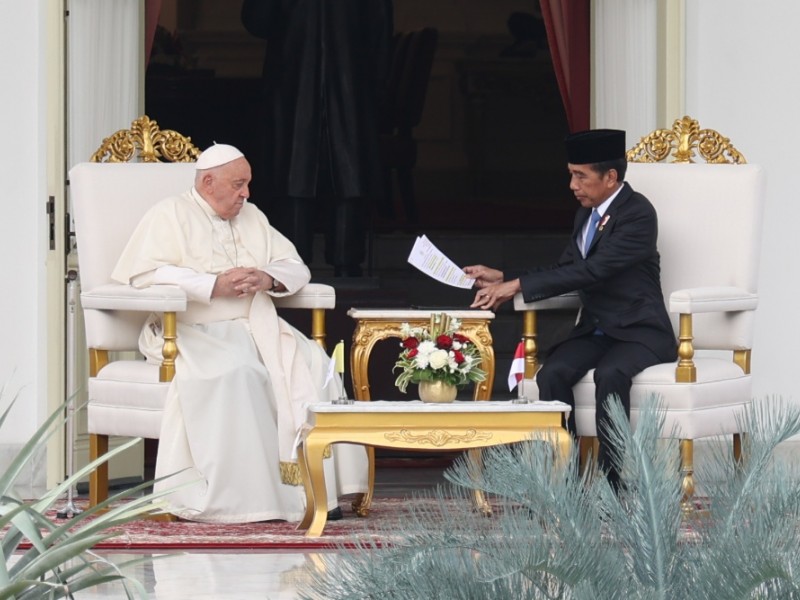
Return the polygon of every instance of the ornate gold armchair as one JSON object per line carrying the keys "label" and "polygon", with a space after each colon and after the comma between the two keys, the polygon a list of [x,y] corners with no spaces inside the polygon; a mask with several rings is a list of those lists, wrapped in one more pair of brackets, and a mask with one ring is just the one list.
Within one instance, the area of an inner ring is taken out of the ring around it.
{"label": "ornate gold armchair", "polygon": [[[653,203],[658,213],[662,287],[679,341],[679,359],[676,364],[660,364],[647,369],[634,378],[631,396],[631,420],[635,425],[642,402],[653,393],[662,397],[666,411],[665,433],[677,425],[680,437],[685,499],[693,493],[693,440],[709,436],[734,434],[734,453],[738,458],[740,443],[736,414],[751,400],[752,383],[750,369],[755,310],[758,303],[758,273],[766,179],[762,167],[745,164],[745,158],[719,132],[700,128],[698,122],[686,116],[676,121],[671,129],[657,130],[644,138],[626,154],[629,162],[626,180]],[[526,304],[519,294],[515,299],[515,309],[523,312],[526,365],[527,391],[538,396],[534,375],[537,370],[537,311],[580,307],[576,294]],[[591,371],[574,386],[576,425],[585,453],[596,434],[593,374]],[[693,164],[697,154],[707,164]]]}
{"label": "ornate gold armchair", "polygon": [[[139,290],[112,282],[110,274],[131,233],[147,209],[163,198],[182,193],[191,186],[194,179],[194,161],[200,152],[187,137],[170,130],[160,130],[156,122],[145,116],[133,121],[131,129],[118,131],[104,141],[90,162],[76,165],[69,174],[77,243],[87,344],[89,348],[90,370],[88,385],[88,431],[90,435],[90,459],[107,452],[109,435],[158,439],[167,387],[173,376],[180,343],[176,338],[176,313],[186,310],[187,298],[179,287],[161,285]],[[312,313],[312,338],[325,347],[325,310],[335,307],[335,292],[331,286],[311,283],[294,295],[274,300],[278,307],[310,309]],[[163,312],[164,337],[163,362],[160,367],[137,360],[109,360],[109,352],[137,350],[139,333],[150,312]],[[90,477],[90,502],[94,505],[108,496],[108,470],[104,464]]]}

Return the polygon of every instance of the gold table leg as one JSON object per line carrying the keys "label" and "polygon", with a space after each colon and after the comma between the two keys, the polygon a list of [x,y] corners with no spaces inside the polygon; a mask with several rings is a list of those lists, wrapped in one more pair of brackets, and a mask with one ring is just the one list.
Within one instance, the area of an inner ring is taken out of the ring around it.
{"label": "gold table leg", "polygon": [[305,512],[303,518],[296,528],[299,530],[308,530],[314,515],[315,504],[312,489],[312,484],[305,457],[305,444],[303,441],[298,449],[297,456],[298,466],[302,479],[305,495]]}
{"label": "gold table leg", "polygon": [[[304,453],[305,470],[307,478],[306,491],[307,501],[306,514],[300,526],[307,522],[310,513],[311,521],[307,528],[305,537],[320,537],[327,521],[327,493],[324,476],[323,455],[328,442],[322,440],[306,438],[302,445]],[[311,497],[309,502],[309,494]]]}
{"label": "gold table leg", "polygon": [[[492,511],[491,506],[486,499],[485,495],[481,489],[475,488],[473,490],[473,500],[476,510],[482,512],[484,516],[492,516]],[[477,470],[482,470],[482,448],[468,449],[468,455],[471,463]]]}

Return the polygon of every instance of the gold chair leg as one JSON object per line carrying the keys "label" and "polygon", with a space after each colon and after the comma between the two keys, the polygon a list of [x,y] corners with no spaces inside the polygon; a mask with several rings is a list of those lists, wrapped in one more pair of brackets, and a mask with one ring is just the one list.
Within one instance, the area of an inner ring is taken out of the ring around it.
{"label": "gold chair leg", "polygon": [[735,463],[737,464],[741,463],[742,459],[742,446],[743,438],[745,434],[738,434],[733,434],[733,458]]}
{"label": "gold chair leg", "polygon": [[589,466],[590,459],[595,460],[597,456],[599,448],[599,441],[597,437],[587,436],[581,436],[579,439],[579,450],[580,470],[583,474]]}
{"label": "gold chair leg", "polygon": [[356,496],[352,504],[352,508],[358,517],[368,517],[372,501],[374,491],[375,475],[375,449],[371,446],[366,447],[368,463],[368,482],[367,491]]}
{"label": "gold chair leg", "polygon": [[[90,502],[90,506],[94,506],[102,502],[108,498],[108,480],[109,474],[108,467],[108,463],[104,462],[90,473],[89,482],[90,491],[89,496]],[[90,462],[107,453],[109,445],[109,439],[107,435],[94,434],[90,434],[89,453],[89,458]]]}
{"label": "gold chair leg", "polygon": [[682,481],[682,488],[683,494],[681,502],[682,511],[686,514],[695,512],[694,499],[694,483],[693,476],[694,472],[693,465],[693,440],[683,438],[680,442],[680,457]]}
{"label": "gold chair leg", "polygon": [[315,341],[325,350],[326,348],[326,321],[325,319],[326,313],[325,309],[312,309],[311,314],[312,318],[311,333],[311,338]]}
{"label": "gold chair leg", "polygon": [[[93,507],[102,502],[108,499],[109,485],[109,469],[108,462],[104,462],[91,472],[89,478],[89,497],[90,507]],[[109,436],[97,434],[90,434],[89,445],[89,460],[92,461],[107,453],[109,448]],[[144,514],[139,518],[162,522],[172,522],[177,520],[177,517],[169,513]],[[108,509],[103,509],[103,512]]]}

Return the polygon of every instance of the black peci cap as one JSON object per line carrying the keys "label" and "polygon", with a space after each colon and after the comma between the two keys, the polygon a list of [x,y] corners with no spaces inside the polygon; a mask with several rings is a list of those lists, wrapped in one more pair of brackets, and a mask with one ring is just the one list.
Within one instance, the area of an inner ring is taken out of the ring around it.
{"label": "black peci cap", "polygon": [[568,135],[565,139],[566,151],[568,162],[572,164],[591,164],[624,158],[626,154],[625,145],[625,131],[608,129],[597,129],[595,130],[588,130]]}

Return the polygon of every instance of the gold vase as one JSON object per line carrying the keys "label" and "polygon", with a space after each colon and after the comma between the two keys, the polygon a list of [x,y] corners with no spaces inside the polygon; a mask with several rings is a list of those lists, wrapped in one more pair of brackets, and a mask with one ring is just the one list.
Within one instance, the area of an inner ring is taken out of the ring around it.
{"label": "gold vase", "polygon": [[438,403],[445,403],[452,402],[456,399],[457,391],[456,386],[442,381],[423,381],[419,383],[419,397],[423,402]]}

